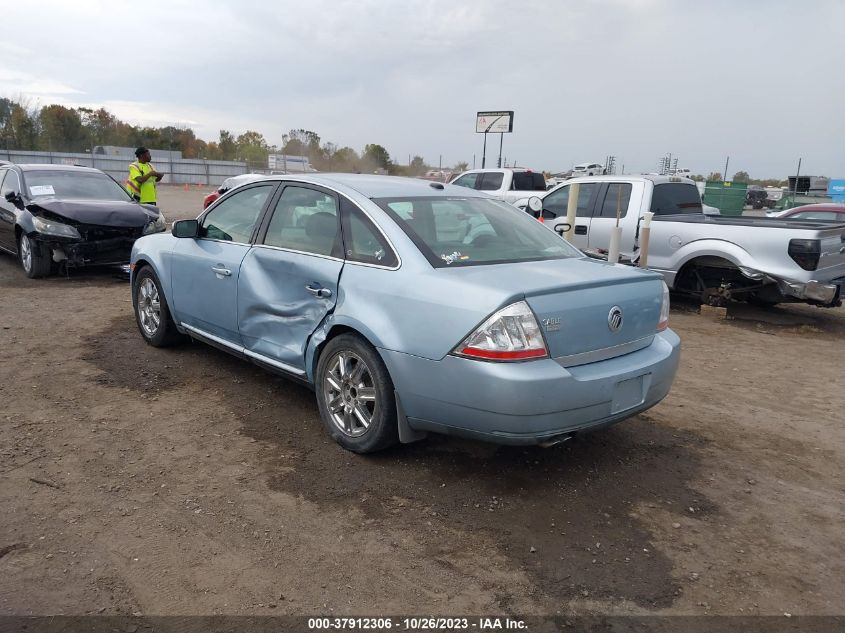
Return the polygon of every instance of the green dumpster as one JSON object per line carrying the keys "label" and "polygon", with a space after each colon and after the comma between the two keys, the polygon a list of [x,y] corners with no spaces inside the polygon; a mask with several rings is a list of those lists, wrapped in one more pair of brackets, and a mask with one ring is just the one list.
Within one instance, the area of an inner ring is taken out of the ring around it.
{"label": "green dumpster", "polygon": [[704,203],[719,209],[722,215],[731,216],[737,216],[742,215],[743,208],[745,204],[747,189],[747,183],[737,183],[730,181],[707,181],[705,185],[705,191],[702,197]]}

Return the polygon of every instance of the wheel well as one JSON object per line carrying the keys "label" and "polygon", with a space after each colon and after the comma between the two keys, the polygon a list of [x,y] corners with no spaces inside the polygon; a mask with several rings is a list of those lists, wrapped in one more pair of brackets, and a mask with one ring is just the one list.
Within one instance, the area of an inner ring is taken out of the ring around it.
{"label": "wheel well", "polygon": [[693,259],[685,263],[681,268],[676,276],[674,286],[677,290],[682,290],[686,289],[685,284],[689,281],[688,278],[695,268],[707,268],[712,269],[716,268],[738,270],[738,266],[732,262],[724,258],[716,256],[701,256]]}
{"label": "wheel well", "polygon": [[351,327],[344,325],[333,325],[327,334],[325,339],[317,346],[313,357],[311,370],[313,376],[316,376],[316,372],[318,363],[323,350],[329,341],[343,334],[349,333],[357,335],[371,345],[373,343],[359,331]]}

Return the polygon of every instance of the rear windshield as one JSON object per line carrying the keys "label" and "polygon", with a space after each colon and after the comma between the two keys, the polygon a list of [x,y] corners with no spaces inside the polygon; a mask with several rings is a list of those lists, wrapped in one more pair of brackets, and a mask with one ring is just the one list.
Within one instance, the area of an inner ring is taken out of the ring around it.
{"label": "rear windshield", "polygon": [[92,172],[49,170],[42,171],[26,171],[24,175],[26,186],[26,192],[30,198],[34,198],[50,196],[65,199],[123,201],[132,200],[126,190],[110,177],[105,174]]}
{"label": "rear windshield", "polygon": [[475,265],[582,257],[581,253],[552,231],[522,211],[500,201],[483,198],[416,197],[412,198],[384,198],[375,200],[407,234],[434,267],[459,267]]}
{"label": "rear windshield", "polygon": [[700,195],[696,186],[692,184],[677,183],[655,184],[650,211],[658,215],[698,214],[702,214],[703,210]]}
{"label": "rear windshield", "polygon": [[543,174],[538,172],[515,172],[513,175],[513,190],[524,191],[543,191],[546,187]]}

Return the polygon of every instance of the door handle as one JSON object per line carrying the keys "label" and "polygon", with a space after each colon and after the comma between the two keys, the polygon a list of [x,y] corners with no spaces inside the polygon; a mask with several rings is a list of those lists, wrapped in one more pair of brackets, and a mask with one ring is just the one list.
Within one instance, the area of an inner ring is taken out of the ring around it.
{"label": "door handle", "polygon": [[231,276],[231,271],[221,266],[212,266],[210,269],[218,275],[227,276]]}
{"label": "door handle", "polygon": [[305,288],[308,292],[315,296],[319,298],[327,298],[333,295],[330,289],[312,285],[306,285]]}
{"label": "door handle", "polygon": [[576,225],[575,230],[575,234],[582,235],[586,235],[588,231],[588,229],[587,225]]}

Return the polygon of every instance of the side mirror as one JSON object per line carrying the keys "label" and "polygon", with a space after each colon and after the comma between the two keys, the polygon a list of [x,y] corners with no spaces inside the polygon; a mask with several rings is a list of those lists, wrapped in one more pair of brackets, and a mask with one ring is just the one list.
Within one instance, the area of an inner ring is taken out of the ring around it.
{"label": "side mirror", "polygon": [[11,203],[17,203],[20,198],[20,194],[14,191],[7,191],[4,196],[7,201]]}
{"label": "side mirror", "polygon": [[535,216],[541,212],[543,208],[543,204],[541,199],[537,196],[531,196],[528,200],[528,208],[531,213],[535,215]]}
{"label": "side mirror", "polygon": [[198,220],[194,219],[195,220],[179,220],[175,222],[172,227],[172,236],[179,238],[197,238],[199,235],[199,225]]}

